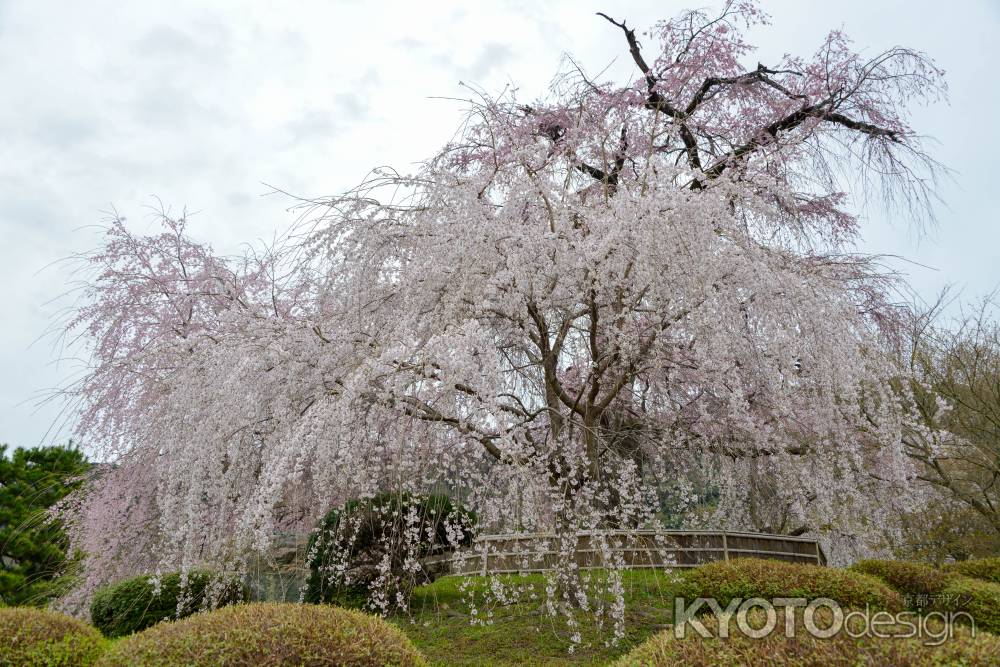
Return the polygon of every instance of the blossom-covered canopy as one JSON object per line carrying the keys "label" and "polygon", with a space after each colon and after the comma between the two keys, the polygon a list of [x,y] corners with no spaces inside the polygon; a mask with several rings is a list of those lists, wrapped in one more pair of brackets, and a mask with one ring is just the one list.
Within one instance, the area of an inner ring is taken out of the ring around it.
{"label": "blossom-covered canopy", "polygon": [[119,463],[87,497],[78,530],[91,557],[92,584],[116,569],[206,561],[239,562],[249,551],[265,549],[274,530],[307,527],[330,505],[388,488],[447,489],[478,510],[481,531],[575,530],[648,526],[667,496],[701,508],[700,520],[747,529],[862,537],[887,524],[910,473],[899,443],[904,419],[889,383],[899,371],[888,361],[896,324],[891,281],[874,260],[850,253],[861,224],[855,214],[873,197],[907,213],[925,213],[935,168],[907,121],[907,104],[943,95],[942,75],[924,55],[900,47],[867,59],[834,31],[812,56],[754,64],[742,30],[767,19],[752,2],[728,2],[718,16],[698,11],[658,24],[644,38],[609,16],[637,67],[637,78],[625,84],[593,80],[575,66],[557,77],[545,97],[526,104],[512,93],[474,98],[458,135],[412,175],[382,169],[351,193],[310,204],[310,216],[280,244],[236,259],[219,257],[189,237],[185,221],[165,219],[160,235],[136,237],[120,219],[110,225],[105,246],[86,258],[92,271],[84,303],[68,326],[92,345],[92,370],[68,393],[78,401],[80,432]]}

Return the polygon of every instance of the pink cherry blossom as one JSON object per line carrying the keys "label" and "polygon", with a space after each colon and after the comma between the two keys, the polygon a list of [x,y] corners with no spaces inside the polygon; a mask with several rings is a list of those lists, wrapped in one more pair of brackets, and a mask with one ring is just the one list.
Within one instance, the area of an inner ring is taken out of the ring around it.
{"label": "pink cherry blossom", "polygon": [[[562,74],[544,99],[525,104],[512,93],[473,100],[458,136],[411,175],[382,169],[353,191],[312,205],[310,219],[273,248],[225,259],[191,238],[184,220],[164,219],[160,235],[138,238],[116,220],[103,246],[85,259],[93,275],[70,329],[90,344],[92,370],[67,393],[79,403],[79,432],[118,465],[86,495],[75,533],[91,559],[85,590],[140,567],[185,567],[204,562],[239,569],[280,530],[307,530],[329,506],[391,487],[417,492],[446,488],[478,512],[481,532],[553,530],[571,546],[576,530],[650,526],[662,496],[673,492],[693,504],[705,488],[717,496],[714,512],[693,515],[716,526],[813,534],[823,537],[835,560],[875,546],[909,496],[910,466],[899,445],[906,416],[890,384],[902,371],[890,361],[899,326],[893,276],[851,249],[863,221],[856,216],[873,194],[894,209],[927,215],[935,167],[908,121],[908,105],[944,95],[941,73],[925,55],[899,48],[865,59],[836,31],[810,56],[757,65],[742,31],[767,19],[754,2],[728,2],[718,16],[697,10],[658,24],[640,39],[625,23],[608,18],[638,68],[634,82],[596,81],[575,70]],[[553,597],[573,575],[569,564],[553,578]]]}

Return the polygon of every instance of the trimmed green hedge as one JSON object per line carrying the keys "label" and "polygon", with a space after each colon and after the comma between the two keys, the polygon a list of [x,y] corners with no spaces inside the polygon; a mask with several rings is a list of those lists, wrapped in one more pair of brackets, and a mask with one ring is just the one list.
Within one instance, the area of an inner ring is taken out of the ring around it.
{"label": "trimmed green hedge", "polygon": [[348,667],[421,667],[427,664],[420,653],[399,630],[379,618],[359,612],[324,605],[267,603],[239,605],[197,614],[175,622],[161,624],[115,643],[98,663],[99,667],[214,667],[218,665],[252,665],[262,667],[325,665]]}
{"label": "trimmed green hedge", "polygon": [[85,667],[93,664],[104,651],[107,642],[96,629],[74,618],[58,613],[42,609],[25,607],[0,608],[0,665],[43,667]]}
{"label": "trimmed green hedge", "polygon": [[994,558],[972,559],[948,564],[944,566],[945,571],[959,574],[973,578],[1000,584],[1000,557]]}
{"label": "trimmed green hedge", "polygon": [[940,594],[948,584],[948,576],[944,573],[929,565],[908,561],[864,560],[850,566],[851,570],[876,577],[884,581],[907,598],[908,606],[921,606],[915,603],[917,596],[932,596]]}
{"label": "trimmed green hedge", "polygon": [[[962,568],[948,567],[944,572],[924,564],[901,561],[882,561],[871,560],[858,562],[850,569],[878,577],[902,594],[909,608],[922,612],[963,612],[970,617],[976,628],[1000,634],[1000,584],[991,581],[962,576]],[[965,569],[988,575],[990,571],[988,563],[974,566]],[[958,617],[956,622],[967,622],[966,618]]]}
{"label": "trimmed green hedge", "polygon": [[[925,645],[929,637],[874,636],[864,632],[861,624],[850,624],[851,634],[861,635],[853,638],[843,629],[829,639],[816,639],[803,627],[801,609],[796,615],[795,637],[786,637],[784,630],[784,610],[779,610],[776,628],[766,637],[756,639],[747,637],[739,630],[735,618],[729,623],[730,633],[728,638],[719,638],[719,619],[714,615],[701,618],[701,622],[711,634],[711,638],[703,639],[689,627],[683,639],[677,639],[671,629],[656,635],[616,662],[613,667],[740,667],[747,665],[793,665],[803,667],[874,665],[887,665],[913,667],[939,667],[945,665],[961,665],[967,667],[994,667],[1000,654],[1000,638],[984,633],[974,637],[968,629],[957,627],[952,629],[953,635],[936,646]],[[760,609],[753,609],[747,617],[750,627],[758,629],[765,625],[766,617]],[[908,626],[879,625],[879,633],[906,635]],[[817,627],[824,628],[830,627],[831,616],[818,613]],[[941,622],[930,624],[935,636],[944,637],[947,630]]]}
{"label": "trimmed green hedge", "polygon": [[[220,581],[217,574],[206,571],[189,571],[186,587],[182,587],[182,575],[178,572],[163,575],[160,579],[160,589],[158,595],[149,576],[145,575],[118,582],[100,589],[95,593],[90,609],[92,623],[107,637],[114,638],[140,631],[164,620],[185,617],[202,609],[206,604],[206,595],[215,594],[209,601],[216,607],[247,600],[249,595],[245,586],[237,580]],[[220,591],[215,590],[214,586],[222,586]],[[182,595],[184,601],[178,610]]]}
{"label": "trimmed green hedge", "polygon": [[[946,612],[964,612],[971,616],[977,629],[1000,635],[1000,584],[952,574],[948,579],[948,584],[940,593],[932,598],[931,610]],[[998,653],[997,664],[1000,664],[1000,653]]]}
{"label": "trimmed green hedge", "polygon": [[899,594],[877,578],[864,574],[847,570],[772,560],[743,558],[726,561],[720,561],[699,566],[687,573],[686,577],[693,586],[695,597],[715,598],[724,608],[733,598],[748,598],[758,597],[769,599],[781,597],[830,598],[844,606],[863,608],[869,604],[872,608],[896,611],[904,609],[903,599]]}
{"label": "trimmed green hedge", "polygon": [[[424,557],[439,549],[449,549],[470,544],[476,516],[444,495],[413,496],[407,493],[387,492],[366,500],[353,500],[328,512],[313,532],[308,545],[308,564],[310,571],[304,598],[306,602],[335,604],[350,607],[361,607],[365,605],[380,574],[380,565],[388,556],[390,580],[381,582],[381,592],[389,600],[408,599],[413,587],[433,580],[436,574],[419,568],[415,571],[407,567],[407,559]],[[418,533],[420,538],[414,542],[410,536]]]}

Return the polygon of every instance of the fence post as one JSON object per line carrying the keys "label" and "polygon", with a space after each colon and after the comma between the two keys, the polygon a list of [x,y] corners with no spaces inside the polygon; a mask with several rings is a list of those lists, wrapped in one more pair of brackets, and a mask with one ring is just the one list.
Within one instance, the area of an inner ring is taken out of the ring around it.
{"label": "fence post", "polygon": [[728,543],[727,539],[727,535],[725,530],[723,530],[722,533],[723,542],[724,558],[725,561],[729,561]]}

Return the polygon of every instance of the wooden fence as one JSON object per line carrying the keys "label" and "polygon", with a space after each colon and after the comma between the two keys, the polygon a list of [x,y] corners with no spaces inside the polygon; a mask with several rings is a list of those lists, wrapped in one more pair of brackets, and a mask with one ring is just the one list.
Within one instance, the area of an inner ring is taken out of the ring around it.
{"label": "wooden fence", "polygon": [[423,560],[424,567],[439,574],[493,574],[543,572],[553,569],[560,560],[560,553],[570,554],[579,568],[588,569],[613,567],[638,568],[688,568],[709,562],[741,557],[753,557],[826,566],[826,558],[817,540],[810,538],[757,533],[689,530],[644,530],[640,531],[586,531],[577,534],[575,544],[560,544],[555,534],[514,534],[482,536],[476,539],[471,548],[455,553],[442,553]]}

